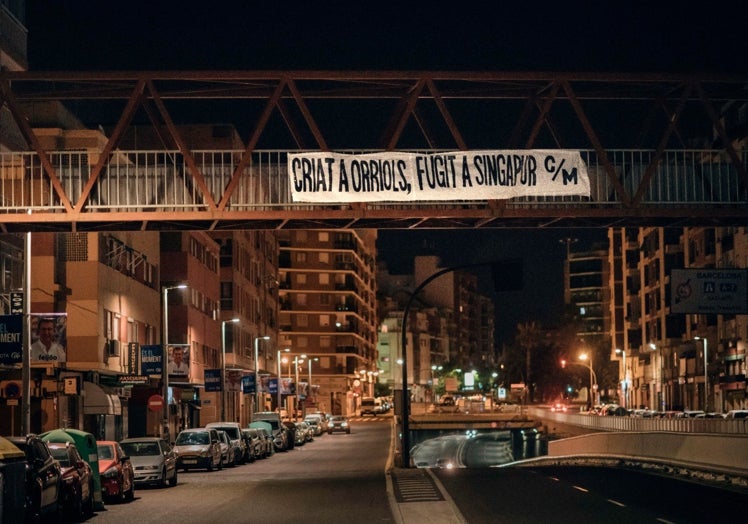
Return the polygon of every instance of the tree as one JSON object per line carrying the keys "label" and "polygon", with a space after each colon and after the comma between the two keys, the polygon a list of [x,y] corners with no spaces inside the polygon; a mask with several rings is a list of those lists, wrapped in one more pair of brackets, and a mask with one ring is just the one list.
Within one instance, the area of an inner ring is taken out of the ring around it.
{"label": "tree", "polygon": [[529,322],[521,323],[517,325],[517,334],[516,339],[521,349],[524,349],[525,359],[525,372],[524,377],[526,388],[528,388],[528,401],[533,402],[534,390],[532,379],[532,352],[540,345],[541,337],[541,332],[538,324],[534,321]]}

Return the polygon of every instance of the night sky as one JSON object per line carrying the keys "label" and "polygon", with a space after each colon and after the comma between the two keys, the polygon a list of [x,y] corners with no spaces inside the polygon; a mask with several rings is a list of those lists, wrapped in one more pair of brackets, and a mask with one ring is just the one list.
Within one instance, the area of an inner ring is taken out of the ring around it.
{"label": "night sky", "polygon": [[[143,0],[116,2],[79,0],[55,2],[27,2],[29,70],[149,70],[200,69],[461,70],[665,72],[745,72],[746,40],[744,11],[739,3],[723,2],[690,10],[681,2],[571,2],[386,2],[186,2]],[[497,304],[499,331],[510,331],[519,321],[538,320],[545,325],[552,324],[562,308],[562,264],[565,248],[558,239],[572,237],[581,239],[580,247],[605,238],[605,230],[545,231],[531,230],[484,231],[380,232],[380,255],[394,271],[409,271],[414,254],[440,254],[446,266],[519,257],[524,260],[524,291],[500,294]]]}

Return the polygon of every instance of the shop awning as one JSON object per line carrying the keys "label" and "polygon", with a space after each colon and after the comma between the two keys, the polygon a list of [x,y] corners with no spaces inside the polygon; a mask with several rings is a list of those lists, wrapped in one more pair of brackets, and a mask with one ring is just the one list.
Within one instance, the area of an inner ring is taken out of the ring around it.
{"label": "shop awning", "polygon": [[95,415],[99,414],[110,415],[121,415],[121,404],[118,396],[106,393],[101,387],[91,382],[84,382],[84,396],[83,403],[85,415]]}

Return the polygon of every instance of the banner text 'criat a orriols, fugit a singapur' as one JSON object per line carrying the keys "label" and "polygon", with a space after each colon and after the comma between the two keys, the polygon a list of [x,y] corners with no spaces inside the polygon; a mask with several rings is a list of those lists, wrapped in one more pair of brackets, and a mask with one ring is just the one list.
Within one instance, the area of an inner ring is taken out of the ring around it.
{"label": "banner text 'criat a orriols, fugit a singapur'", "polygon": [[590,186],[587,168],[577,150],[479,150],[436,153],[389,152],[365,154],[347,154],[327,152],[292,153],[288,155],[288,174],[294,202],[336,203],[349,202],[478,200],[492,200],[528,196],[590,196]]}

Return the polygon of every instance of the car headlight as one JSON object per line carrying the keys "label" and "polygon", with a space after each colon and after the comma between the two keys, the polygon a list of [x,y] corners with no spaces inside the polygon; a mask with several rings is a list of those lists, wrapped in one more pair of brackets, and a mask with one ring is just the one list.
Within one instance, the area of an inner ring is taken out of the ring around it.
{"label": "car headlight", "polygon": [[103,473],[101,475],[102,478],[116,478],[118,474],[118,472],[117,468],[113,466],[109,468]]}
{"label": "car headlight", "polygon": [[342,422],[341,425],[341,427],[347,427],[348,425],[348,423],[346,422]]}

